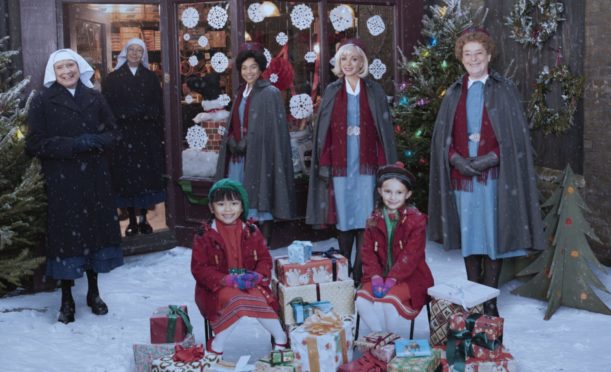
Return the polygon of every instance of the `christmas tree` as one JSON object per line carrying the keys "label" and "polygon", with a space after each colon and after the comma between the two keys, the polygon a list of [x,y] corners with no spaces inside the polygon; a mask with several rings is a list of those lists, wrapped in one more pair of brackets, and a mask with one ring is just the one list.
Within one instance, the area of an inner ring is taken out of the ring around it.
{"label": "christmas tree", "polygon": [[25,143],[24,132],[28,104],[22,106],[22,94],[29,80],[20,80],[20,73],[11,73],[11,58],[17,51],[6,51],[5,46],[8,38],[2,38],[0,42],[0,165],[0,177],[0,295],[21,285],[26,277],[45,260],[39,257],[32,257],[31,250],[41,245],[44,233],[46,206],[43,184],[39,163],[24,154]]}
{"label": "christmas tree", "polygon": [[592,287],[610,293],[593,271],[593,267],[605,273],[605,268],[599,262],[594,255],[589,245],[587,237],[595,241],[600,242],[593,230],[583,215],[582,210],[589,210],[578,192],[571,167],[567,166],[560,186],[541,207],[550,209],[544,220],[550,247],[544,251],[533,263],[517,274],[519,276],[534,276],[520,287],[515,289],[512,293],[520,295],[549,301],[544,319],[549,319],[560,305],[564,305],[600,313],[611,315],[611,309],[597,296]]}
{"label": "christmas tree", "polygon": [[[401,53],[400,69],[406,80],[399,85],[399,98],[394,110],[395,128],[399,157],[410,171],[416,175],[417,181],[413,199],[421,210],[426,210],[428,189],[430,142],[437,113],[447,88],[464,73],[463,65],[454,57],[454,42],[464,30],[470,27],[478,27],[483,22],[482,7],[474,11],[462,9],[460,0],[444,0],[442,5],[434,5],[429,8],[430,15],[424,15],[422,34],[425,41],[417,44],[410,58]],[[476,25],[475,19],[480,20]]]}

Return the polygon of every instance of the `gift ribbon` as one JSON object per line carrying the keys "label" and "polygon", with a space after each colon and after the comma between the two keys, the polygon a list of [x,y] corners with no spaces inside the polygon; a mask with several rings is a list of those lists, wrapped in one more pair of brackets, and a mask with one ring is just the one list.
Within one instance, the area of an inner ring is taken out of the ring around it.
{"label": "gift ribbon", "polygon": [[366,336],[365,339],[366,341],[374,344],[373,348],[384,346],[388,344],[394,343],[394,341],[401,338],[401,337],[392,333],[389,333],[383,336],[379,335],[373,336]]}
{"label": "gift ribbon", "polygon": [[181,308],[175,305],[168,305],[169,311],[167,315],[168,317],[168,325],[166,335],[166,341],[169,343],[175,341],[176,322],[178,317],[182,318],[184,324],[187,330],[187,334],[192,333],[192,326],[190,322],[189,317]]}
{"label": "gift ribbon", "polygon": [[295,363],[290,362],[274,363],[272,363],[271,358],[268,362],[268,360],[259,360],[259,362],[270,365],[272,367],[281,367],[279,366],[287,367],[291,367],[291,368],[293,372],[297,372],[297,370],[294,364]]}
{"label": "gift ribbon", "polygon": [[283,363],[288,363],[290,364],[295,358],[294,352],[291,350],[275,350],[271,352],[270,357],[271,365],[274,366],[283,365]]}
{"label": "gift ribbon", "polygon": [[313,257],[314,255],[318,256],[322,256],[331,260],[332,264],[332,275],[333,281],[337,281],[337,259],[335,255],[340,253],[341,252],[337,249],[335,248],[331,248],[326,251],[322,252],[321,251],[313,252],[312,253]]}
{"label": "gift ribbon", "polygon": [[483,314],[471,314],[465,319],[466,327],[464,330],[456,331],[450,329],[447,342],[446,355],[449,365],[453,365],[455,370],[461,372],[465,371],[466,356],[474,357],[473,345],[477,345],[485,348],[491,350],[501,346],[502,342],[502,335],[496,339],[490,340],[485,332],[472,334],[477,319]]}
{"label": "gift ribbon", "polygon": [[198,361],[204,357],[203,345],[196,345],[192,347],[186,348],[176,344],[175,348],[175,352],[173,358],[173,362],[182,362],[187,363],[194,362]]}
{"label": "gift ribbon", "polygon": [[381,372],[385,372],[387,369],[387,364],[376,357],[369,351],[367,353],[363,354],[363,356],[355,361],[356,366],[355,371]]}

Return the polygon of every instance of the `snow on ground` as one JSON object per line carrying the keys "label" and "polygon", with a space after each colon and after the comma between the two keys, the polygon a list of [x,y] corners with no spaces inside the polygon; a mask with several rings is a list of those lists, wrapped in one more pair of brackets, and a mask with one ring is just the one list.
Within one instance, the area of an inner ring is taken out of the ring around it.
{"label": "snow on ground", "polygon": [[[105,316],[94,316],[84,302],[87,289],[85,278],[77,280],[73,292],[76,303],[76,322],[66,325],[56,322],[61,293],[41,293],[0,299],[0,364],[3,371],[108,371],[117,372],[134,370],[132,344],[149,342],[149,316],[156,307],[171,304],[186,304],[191,315],[196,341],[203,344],[204,323],[193,300],[194,282],[190,272],[191,249],[177,247],[168,251],[126,258],[126,264],[110,273],[100,275],[101,292],[111,311]],[[509,292],[519,284],[516,280],[502,287],[498,308],[505,319],[504,344],[518,360],[521,371],[608,371],[611,364],[611,317],[585,311],[561,307],[548,322],[543,320],[546,303],[513,295]],[[253,320],[247,319],[228,341],[225,358],[234,361],[242,354],[248,354],[257,359],[271,349],[269,334]],[[437,244],[429,243],[427,247],[427,260],[438,283],[465,276],[462,258],[458,251],[444,252]],[[416,320],[415,338],[428,338],[428,326],[424,310]],[[331,240],[315,244],[315,250],[323,250],[336,242]],[[601,277],[607,288],[611,289],[611,275]],[[272,251],[273,256],[286,254],[286,248]],[[408,321],[400,334],[407,335]],[[362,325],[361,335],[368,331]],[[611,304],[609,296],[605,300]]]}

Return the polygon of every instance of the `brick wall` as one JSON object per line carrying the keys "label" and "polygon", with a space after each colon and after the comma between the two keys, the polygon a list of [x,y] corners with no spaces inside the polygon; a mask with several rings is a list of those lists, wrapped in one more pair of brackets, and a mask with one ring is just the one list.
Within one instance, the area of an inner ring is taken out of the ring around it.
{"label": "brick wall", "polygon": [[611,123],[609,119],[611,115],[611,68],[610,63],[611,47],[608,38],[611,33],[611,24],[609,20],[611,13],[608,0],[587,0],[585,12],[585,54],[584,73],[587,79],[583,103],[584,107],[584,175],[586,182],[586,201],[593,212],[588,217],[603,244],[593,244],[596,253],[607,265],[611,264]]}
{"label": "brick wall", "polygon": [[219,127],[223,126],[225,123],[225,121],[207,121],[200,124],[205,130],[208,137],[208,141],[206,145],[206,151],[220,151],[221,136],[218,131]]}

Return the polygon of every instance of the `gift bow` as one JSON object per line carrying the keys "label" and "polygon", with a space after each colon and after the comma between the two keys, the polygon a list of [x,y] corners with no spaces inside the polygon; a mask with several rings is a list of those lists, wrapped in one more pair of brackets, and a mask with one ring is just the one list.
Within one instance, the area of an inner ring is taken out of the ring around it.
{"label": "gift bow", "polygon": [[502,344],[502,335],[495,339],[488,339],[487,333],[483,332],[475,334],[472,333],[477,319],[483,314],[471,314],[465,319],[466,329],[457,331],[450,329],[447,342],[446,356],[449,365],[454,365],[454,369],[460,372],[464,372],[466,359],[467,356],[474,357],[473,345],[477,345],[493,351]]}
{"label": "gift bow", "polygon": [[384,335],[375,334],[364,337],[366,341],[374,344],[373,348],[384,346],[388,344],[394,343],[394,341],[400,338],[402,338],[401,337],[392,333],[388,333]]}
{"label": "gift bow", "polygon": [[335,255],[338,254],[340,254],[340,251],[338,249],[334,248],[329,248],[328,250],[323,252],[323,251],[312,252],[312,255],[318,255],[323,256],[332,260],[333,261],[337,260],[336,259]]}
{"label": "gift bow", "polygon": [[303,325],[304,329],[309,333],[318,336],[335,331],[339,331],[343,329],[343,323],[340,317],[336,313],[332,311],[328,313],[324,313],[318,309],[314,309],[314,314],[306,319]]}
{"label": "gift bow", "polygon": [[188,348],[186,348],[180,345],[175,345],[175,352],[173,358],[173,362],[181,362],[188,363],[197,361],[203,358],[204,354],[203,345],[199,344]]}
{"label": "gift bow", "polygon": [[169,305],[168,319],[168,325],[166,335],[166,340],[169,342],[174,342],[174,338],[176,326],[176,321],[178,317],[182,318],[186,328],[188,334],[192,333],[192,326],[188,314],[184,311],[178,306],[174,305]]}
{"label": "gift bow", "polygon": [[387,371],[387,364],[383,361],[374,356],[369,350],[360,358],[355,361],[358,367],[359,367],[358,371],[379,372],[383,372]]}

